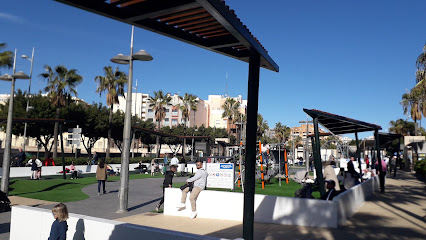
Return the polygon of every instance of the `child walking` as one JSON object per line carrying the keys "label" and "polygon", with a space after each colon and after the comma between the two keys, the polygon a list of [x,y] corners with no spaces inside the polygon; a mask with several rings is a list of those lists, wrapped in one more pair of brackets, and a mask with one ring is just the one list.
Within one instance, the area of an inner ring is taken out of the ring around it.
{"label": "child walking", "polygon": [[52,223],[50,235],[48,239],[49,240],[65,240],[66,238],[66,233],[68,229],[68,226],[66,221],[68,218],[68,211],[66,205],[65,205],[61,203],[52,208],[52,213],[55,219],[56,220]]}

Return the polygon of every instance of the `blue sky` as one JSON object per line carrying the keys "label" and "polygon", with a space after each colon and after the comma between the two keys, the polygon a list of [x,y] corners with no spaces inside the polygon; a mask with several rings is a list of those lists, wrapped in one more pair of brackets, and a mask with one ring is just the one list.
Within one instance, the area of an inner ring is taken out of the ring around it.
{"label": "blue sky", "polygon": [[[242,21],[259,40],[280,67],[280,73],[262,70],[259,95],[259,111],[272,127],[279,121],[288,126],[298,126],[300,120],[307,120],[302,108],[313,108],[381,125],[384,130],[388,129],[390,120],[404,117],[400,103],[401,95],[415,85],[415,61],[426,41],[426,0],[398,1],[394,0],[328,1],[305,0],[295,1],[270,0],[261,2],[252,0],[227,0],[226,2]],[[107,65],[118,66],[111,63],[109,59],[119,53],[129,54],[131,26],[53,1],[14,0],[0,2],[0,42],[7,42],[9,51],[18,48],[18,56],[24,54],[31,55],[32,46],[36,47],[32,91],[42,90],[47,83],[37,75],[43,72],[43,64],[54,66],[62,64],[70,69],[75,67],[84,78],[83,83],[78,87],[79,97],[89,102],[105,102],[105,96],[100,97],[95,93],[96,85],[93,77],[103,74],[102,68]],[[235,96],[241,94],[246,99],[247,90],[248,64],[141,29],[135,28],[135,50],[146,49],[155,59],[150,62],[134,62],[134,78],[138,80],[138,92],[151,93],[158,90],[173,93],[192,93],[205,100],[209,94],[225,94],[226,76],[228,72],[228,95]],[[30,62],[19,57],[16,70],[29,73]],[[0,81],[0,93],[10,93],[10,83]],[[28,89],[28,82],[19,81],[16,88]],[[129,71],[125,66],[119,66],[122,71]],[[1,68],[2,73],[12,71]],[[371,135],[367,132],[359,137]]]}

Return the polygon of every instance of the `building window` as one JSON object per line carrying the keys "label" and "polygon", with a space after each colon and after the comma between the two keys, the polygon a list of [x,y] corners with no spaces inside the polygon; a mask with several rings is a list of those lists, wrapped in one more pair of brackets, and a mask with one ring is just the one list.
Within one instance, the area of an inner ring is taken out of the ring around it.
{"label": "building window", "polygon": [[169,109],[165,109],[165,112],[168,113],[169,111]]}
{"label": "building window", "polygon": [[164,121],[168,123],[169,122],[169,118],[165,118]]}
{"label": "building window", "polygon": [[153,118],[149,118],[146,120],[153,122]]}
{"label": "building window", "polygon": [[177,126],[178,124],[178,120],[176,119],[172,119],[172,126]]}
{"label": "building window", "polygon": [[172,109],[172,116],[178,116],[178,109]]}
{"label": "building window", "polygon": [[153,109],[148,109],[148,112],[153,112]]}

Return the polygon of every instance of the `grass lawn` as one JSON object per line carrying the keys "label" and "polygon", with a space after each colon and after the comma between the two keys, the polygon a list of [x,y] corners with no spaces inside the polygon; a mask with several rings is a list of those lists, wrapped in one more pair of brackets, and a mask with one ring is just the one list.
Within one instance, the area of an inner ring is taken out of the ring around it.
{"label": "grass lawn", "polygon": [[[70,175],[66,175],[68,179],[64,180],[61,175],[59,176],[47,176],[42,180],[32,180],[21,178],[14,178],[10,180],[9,190],[10,189],[9,195],[50,201],[63,202],[69,202],[82,200],[88,198],[89,196],[82,192],[82,188],[92,184],[97,183],[97,181],[94,174],[85,174],[76,179],[69,179]],[[138,174],[134,172],[130,172],[129,179],[156,178],[163,178],[163,175],[150,176],[150,174]],[[108,182],[119,181],[120,176],[112,176],[108,178]]]}
{"label": "grass lawn", "polygon": [[[277,196],[292,197],[294,197],[294,194],[297,190],[302,188],[303,187],[299,184],[290,179],[288,185],[285,181],[285,179],[282,179],[281,184],[281,186],[279,186],[279,182],[278,178],[273,178],[270,183],[265,183],[265,189],[262,189],[261,181],[260,180],[256,180],[255,185],[255,193],[258,194]],[[314,192],[311,194],[316,198],[320,198],[320,194],[318,190],[318,189],[313,188]],[[231,192],[232,192],[232,190],[224,189],[208,188],[208,190],[226,191]],[[185,184],[186,183],[174,183],[173,186],[175,187],[179,187]],[[235,192],[242,192],[241,186],[240,189],[236,187]]]}

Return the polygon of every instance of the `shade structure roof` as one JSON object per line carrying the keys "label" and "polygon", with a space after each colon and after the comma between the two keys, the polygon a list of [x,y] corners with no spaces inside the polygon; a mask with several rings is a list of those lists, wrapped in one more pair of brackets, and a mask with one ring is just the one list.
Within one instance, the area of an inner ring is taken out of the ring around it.
{"label": "shade structure roof", "polygon": [[334,134],[344,134],[369,131],[380,130],[382,129],[381,126],[349,118],[317,110],[313,109],[303,109],[305,113],[306,113],[313,118],[318,117],[318,121],[323,127],[327,129]]}
{"label": "shade structure roof", "polygon": [[267,69],[278,72],[279,68],[260,43],[227,5],[223,0],[55,0],[57,1],[101,15],[123,22],[154,32],[209,50],[215,52],[247,62],[249,62],[249,56],[256,51],[261,56],[260,66]]}
{"label": "shade structure roof", "polygon": [[387,133],[379,132],[379,138],[380,148],[385,148],[392,144],[393,141],[402,137],[403,136],[399,134]]}

